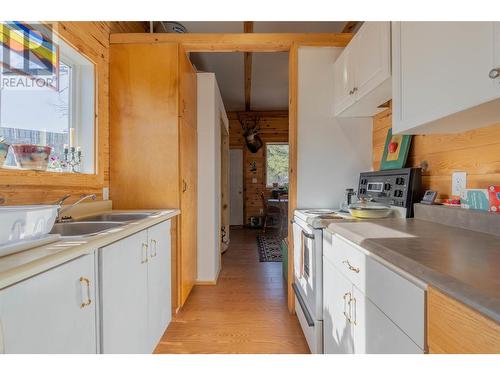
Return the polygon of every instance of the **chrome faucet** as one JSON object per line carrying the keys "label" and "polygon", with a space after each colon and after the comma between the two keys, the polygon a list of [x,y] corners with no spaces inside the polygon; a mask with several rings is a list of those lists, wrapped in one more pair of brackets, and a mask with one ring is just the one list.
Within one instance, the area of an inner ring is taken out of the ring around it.
{"label": "chrome faucet", "polygon": [[85,194],[81,195],[80,199],[74,203],[68,206],[64,207],[62,207],[62,203],[70,197],[69,193],[63,197],[59,200],[57,204],[59,204],[60,208],[58,209],[58,213],[57,222],[65,221],[63,220],[65,219],[60,216],[62,213],[71,209],[82,202],[87,199],[90,199],[95,200],[97,195],[93,194]]}

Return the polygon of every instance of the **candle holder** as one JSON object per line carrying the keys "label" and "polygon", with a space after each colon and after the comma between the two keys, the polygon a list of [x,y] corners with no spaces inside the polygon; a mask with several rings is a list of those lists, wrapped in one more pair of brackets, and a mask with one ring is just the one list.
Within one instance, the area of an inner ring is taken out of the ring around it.
{"label": "candle holder", "polygon": [[69,168],[69,171],[73,173],[79,173],[79,168],[81,164],[82,159],[82,155],[80,147],[77,148],[73,147],[69,147],[69,149],[66,145],[64,148],[64,159],[66,163]]}

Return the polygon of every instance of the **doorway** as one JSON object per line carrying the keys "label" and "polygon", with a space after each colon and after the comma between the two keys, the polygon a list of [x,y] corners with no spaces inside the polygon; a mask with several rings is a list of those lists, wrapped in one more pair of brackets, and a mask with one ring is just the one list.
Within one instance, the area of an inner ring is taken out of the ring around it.
{"label": "doorway", "polygon": [[230,220],[230,226],[243,226],[244,222],[243,201],[243,149],[231,149],[230,152]]}

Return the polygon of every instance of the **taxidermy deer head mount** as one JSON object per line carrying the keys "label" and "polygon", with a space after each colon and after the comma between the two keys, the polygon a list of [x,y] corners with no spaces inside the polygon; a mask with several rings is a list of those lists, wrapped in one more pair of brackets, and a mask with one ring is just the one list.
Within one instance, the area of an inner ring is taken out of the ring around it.
{"label": "taxidermy deer head mount", "polygon": [[250,152],[255,153],[263,146],[262,140],[258,134],[260,127],[260,116],[251,116],[238,114],[238,119],[242,127],[243,131],[243,136],[245,143],[247,147]]}

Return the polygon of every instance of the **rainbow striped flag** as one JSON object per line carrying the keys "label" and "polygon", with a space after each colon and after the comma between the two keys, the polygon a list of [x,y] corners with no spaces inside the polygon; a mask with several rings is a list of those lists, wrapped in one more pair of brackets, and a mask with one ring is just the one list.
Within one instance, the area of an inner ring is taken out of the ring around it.
{"label": "rainbow striped flag", "polygon": [[2,55],[1,62],[4,68],[3,73],[19,74],[31,76],[52,75],[57,75],[59,64],[59,47],[52,40],[50,28],[37,24],[38,25],[14,21],[12,22],[0,22],[0,44],[2,48]]}

